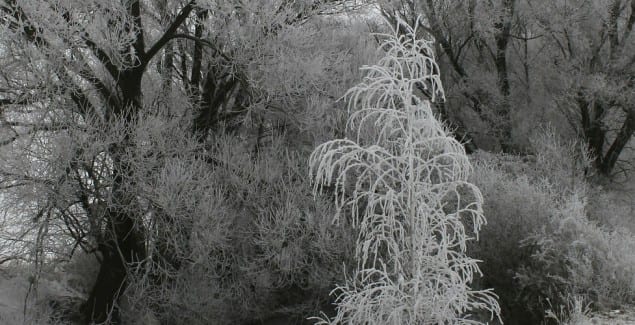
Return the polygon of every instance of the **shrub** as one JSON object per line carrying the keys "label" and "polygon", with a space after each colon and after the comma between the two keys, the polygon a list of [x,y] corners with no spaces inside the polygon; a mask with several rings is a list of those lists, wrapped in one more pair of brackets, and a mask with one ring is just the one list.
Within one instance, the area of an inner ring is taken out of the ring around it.
{"label": "shrub", "polygon": [[525,294],[526,300],[538,302],[547,298],[555,305],[567,305],[567,296],[573,295],[585,297],[595,309],[616,308],[635,301],[635,257],[631,254],[635,248],[635,239],[632,234],[621,231],[612,231],[602,227],[596,222],[588,221],[585,208],[586,201],[578,195],[572,195],[569,199],[555,209],[549,221],[541,230],[522,241],[521,246],[531,248],[532,252],[530,259],[516,272],[519,283]]}
{"label": "shrub", "polygon": [[635,287],[632,275],[635,271],[635,259],[631,254],[635,241],[630,233],[612,230],[590,220],[587,211],[587,199],[590,187],[585,178],[585,171],[588,167],[588,155],[579,154],[578,145],[563,143],[548,131],[531,139],[533,150],[536,154],[533,158],[479,153],[473,157],[476,171],[471,180],[482,190],[485,199],[484,210],[489,224],[481,231],[482,239],[470,246],[470,254],[484,261],[482,268],[484,272],[483,286],[493,287],[500,296],[504,319],[509,323],[532,324],[544,321],[545,311],[551,309],[568,312],[574,304],[570,297],[587,301],[595,308],[624,305],[632,300]]}
{"label": "shrub", "polygon": [[323,199],[313,200],[309,181],[304,175],[306,160],[300,153],[289,150],[281,137],[276,137],[255,156],[251,148],[238,137],[220,136],[210,154],[216,162],[212,168],[199,156],[182,154],[179,159],[167,163],[154,173],[155,181],[147,185],[147,196],[152,209],[151,225],[155,230],[150,241],[164,244],[152,250],[152,262],[139,269],[134,282],[126,292],[128,306],[123,306],[126,320],[134,319],[138,315],[150,311],[163,322],[171,324],[231,324],[262,321],[275,316],[304,316],[313,312],[328,300],[328,294],[350,249],[347,230],[333,226],[325,216],[333,214],[333,203]]}
{"label": "shrub", "polygon": [[[431,42],[417,38],[417,31],[402,21],[390,34],[378,36],[385,38],[381,46],[387,53],[376,65],[363,68],[367,73],[362,83],[347,92],[350,116],[346,130],[353,139],[340,139],[327,142],[317,147],[310,158],[310,174],[315,180],[315,193],[326,188],[334,191],[338,210],[335,220],[340,222],[346,215],[358,230],[355,252],[357,264],[352,276],[337,288],[337,315],[332,319],[326,316],[316,319],[319,324],[466,324],[477,323],[469,314],[483,310],[490,312],[492,317],[500,312],[496,297],[490,290],[473,290],[469,287],[475,273],[480,273],[476,260],[465,256],[466,242],[471,239],[466,232],[467,223],[475,235],[484,221],[480,191],[467,181],[471,166],[461,144],[452,138],[447,130],[433,115],[430,102],[415,95],[415,89],[423,89],[430,94],[430,101],[443,96],[438,70],[432,53]],[[400,36],[398,30],[407,31]]]}
{"label": "shrub", "polygon": [[[471,243],[469,250],[471,256],[483,261],[481,265],[484,275],[481,286],[486,287],[493,287],[500,297],[503,318],[509,323],[536,324],[538,320],[519,300],[517,283],[514,277],[517,270],[529,257],[531,253],[530,249],[521,247],[520,241],[541,228],[548,220],[553,204],[554,194],[548,184],[531,180],[527,175],[531,165],[514,156],[502,156],[480,153],[473,156],[475,169],[471,179],[482,191],[484,198],[484,213],[488,219],[488,224],[482,228],[479,241]],[[541,313],[536,317],[542,317]]]}

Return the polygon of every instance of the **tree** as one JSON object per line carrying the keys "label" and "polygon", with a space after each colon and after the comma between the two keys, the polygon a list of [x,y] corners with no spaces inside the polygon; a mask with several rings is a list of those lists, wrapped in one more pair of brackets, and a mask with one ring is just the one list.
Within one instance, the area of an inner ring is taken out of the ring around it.
{"label": "tree", "polygon": [[[151,61],[174,35],[195,7],[194,1],[185,3],[179,13],[158,38],[149,38],[142,22],[142,6],[140,1],[116,2],[106,7],[98,1],[77,3],[60,1],[32,3],[7,0],[1,6],[6,48],[13,48],[4,56],[10,63],[19,64],[17,69],[5,74],[5,104],[19,112],[41,105],[43,109],[28,116],[29,123],[13,126],[27,129],[26,134],[41,131],[56,131],[50,125],[65,125],[57,130],[66,129],[68,133],[81,132],[82,127],[111,128],[110,132],[117,133],[117,142],[104,143],[102,161],[86,166],[80,148],[66,161],[57,162],[62,169],[54,175],[59,183],[74,182],[85,189],[70,202],[52,202],[40,209],[39,216],[46,214],[49,219],[56,214],[62,215],[79,245],[86,240],[78,213],[72,210],[81,207],[82,213],[96,226],[91,229],[95,247],[102,256],[101,268],[95,285],[85,306],[84,316],[97,322],[105,322],[121,291],[125,290],[128,267],[144,260],[147,255],[145,247],[145,232],[134,191],[136,175],[131,152],[134,147],[134,126],[144,109],[142,81]],[[20,68],[32,73],[26,80],[20,74]],[[106,169],[107,177],[96,173],[96,168]],[[12,61],[17,55],[25,55],[24,62]],[[16,131],[15,141],[26,133]],[[109,192],[106,197],[96,194],[105,190]],[[56,136],[39,134],[44,139]],[[39,148],[43,151],[51,148],[44,145]],[[5,117],[11,113],[4,112]]]}
{"label": "tree", "polygon": [[[157,180],[157,173],[184,169],[178,161],[198,167],[202,159],[209,168],[232,168],[214,157],[216,142],[223,133],[241,136],[258,133],[254,151],[261,147],[263,138],[277,134],[272,130],[279,124],[271,116],[285,117],[286,102],[294,93],[282,94],[263,91],[263,80],[256,78],[262,70],[260,65],[273,61],[273,53],[262,55],[270,41],[290,28],[298,28],[319,13],[335,11],[339,1],[311,1],[290,5],[288,1],[127,1],[28,1],[7,0],[0,2],[0,58],[3,68],[0,84],[0,115],[8,133],[0,141],[3,159],[0,178],[8,204],[18,217],[33,221],[37,228],[36,256],[41,262],[52,255],[51,243],[64,239],[69,246],[57,253],[67,253],[79,247],[102,258],[98,278],[83,309],[84,319],[99,322],[117,319],[117,303],[137,272],[157,263],[163,271],[179,270],[184,262],[180,253],[191,239],[193,225],[180,228],[176,215],[166,210],[167,203],[157,204],[154,192],[148,190]],[[190,204],[200,204],[217,194],[194,182],[201,194]],[[173,280],[165,273],[151,275],[156,283]],[[179,249],[165,238],[180,238]],[[274,115],[274,104],[282,104]],[[181,195],[172,200],[186,200]],[[239,195],[230,191],[222,195]]]}
{"label": "tree", "polygon": [[381,2],[383,15],[391,19],[397,17],[412,22],[417,15],[423,15],[422,29],[431,34],[436,42],[448,95],[459,100],[443,105],[439,112],[443,118],[456,124],[459,130],[485,149],[488,140],[479,129],[488,128],[504,152],[523,152],[527,150],[529,133],[539,125],[549,123],[564,125],[568,119],[572,128],[559,130],[563,136],[575,136],[588,143],[588,148],[596,157],[595,166],[601,174],[611,175],[621,154],[633,135],[632,91],[633,59],[631,52],[635,6],[632,1],[537,1],[533,0],[467,1],[463,2],[414,0],[394,2],[389,1]]}
{"label": "tree", "polygon": [[589,2],[582,1],[566,2],[556,1],[543,4],[528,2],[538,24],[539,33],[546,35],[546,45],[550,47],[552,55],[552,67],[561,77],[561,81],[564,86],[565,96],[555,96],[569,118],[578,134],[587,144],[587,149],[593,154],[595,167],[604,175],[612,174],[620,156],[632,138],[635,131],[635,112],[633,104],[633,83],[635,72],[635,57],[632,53],[634,43],[632,33],[635,22],[635,1],[617,1]]}
{"label": "tree", "polygon": [[[471,167],[462,145],[450,136],[447,128],[434,117],[430,102],[443,98],[444,94],[430,41],[423,39],[417,31],[418,21],[412,27],[397,17],[397,22],[390,34],[382,35],[381,49],[386,52],[376,65],[365,67],[366,74],[362,82],[347,92],[350,115],[347,128],[349,138],[329,141],[318,146],[310,157],[310,174],[314,180],[316,193],[325,187],[334,188],[337,209],[336,222],[348,216],[358,231],[355,254],[357,264],[352,277],[337,288],[337,315],[332,319],[318,319],[320,324],[476,324],[469,313],[482,310],[498,316],[500,311],[495,295],[489,290],[471,290],[469,286],[474,274],[480,272],[475,260],[465,256],[466,242],[470,239],[465,224],[472,226],[471,232],[476,235],[485,220],[482,214],[482,199],[479,189],[466,181]],[[420,97],[415,93],[421,87],[429,93],[430,99]]]}
{"label": "tree", "polygon": [[[513,28],[518,20],[517,0],[496,1],[487,3],[475,1],[454,2],[448,1],[429,1],[409,0],[397,2],[382,2],[381,10],[383,15],[393,22],[397,18],[414,23],[418,15],[423,16],[421,29],[433,36],[440,56],[440,64],[451,96],[457,95],[466,99],[468,106],[493,132],[504,152],[512,152],[517,150],[512,138],[512,121],[511,100],[512,90],[508,50],[511,44]],[[455,106],[442,105],[440,113],[444,120],[457,125],[458,130],[465,139],[472,142],[466,149],[474,151],[478,145],[471,134],[474,130],[464,124],[467,119],[452,111],[459,109]]]}

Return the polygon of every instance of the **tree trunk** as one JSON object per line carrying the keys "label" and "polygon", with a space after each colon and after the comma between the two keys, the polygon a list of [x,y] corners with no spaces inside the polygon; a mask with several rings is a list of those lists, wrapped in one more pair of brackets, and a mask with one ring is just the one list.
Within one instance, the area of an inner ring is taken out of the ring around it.
{"label": "tree trunk", "polygon": [[499,106],[497,110],[497,117],[501,120],[498,121],[500,130],[499,134],[501,146],[503,151],[508,153],[513,151],[511,135],[511,122],[509,98],[510,94],[510,86],[506,55],[508,45],[511,33],[511,28],[515,4],[515,0],[505,0],[503,3],[505,11],[504,15],[499,22],[495,23],[495,27],[499,32],[495,35],[496,47],[494,61],[497,72],[498,83],[499,91],[503,97],[503,101]]}
{"label": "tree trunk", "polygon": [[117,302],[127,285],[128,266],[145,258],[144,234],[136,224],[133,217],[120,211],[111,211],[107,214],[111,221],[112,232],[114,237],[99,245],[99,250],[102,256],[102,261],[96,282],[86,303],[82,308],[82,313],[86,320],[91,320],[96,323],[103,323],[109,320],[111,324],[118,324],[120,320],[117,306]]}
{"label": "tree trunk", "polygon": [[198,140],[202,142],[206,137],[209,131],[213,129],[219,121],[221,106],[229,99],[228,96],[236,86],[238,82],[235,78],[229,78],[217,75],[223,72],[216,71],[214,67],[209,67],[203,85],[203,91],[199,105],[199,110],[194,119],[193,130],[193,134],[196,135]]}
{"label": "tree trunk", "polygon": [[601,173],[605,175],[609,175],[613,170],[618,160],[619,155],[620,155],[624,148],[633,136],[635,132],[635,109],[628,112],[626,119],[623,124],[616,138],[611,145],[603,159],[599,169]]}
{"label": "tree trunk", "polygon": [[121,73],[121,78],[117,83],[122,96],[122,104],[111,108],[113,113],[108,117],[112,120],[123,119],[125,123],[125,135],[123,141],[112,146],[109,151],[113,164],[112,202],[106,211],[107,226],[104,244],[99,242],[99,250],[102,255],[102,261],[96,282],[86,304],[82,308],[82,313],[86,320],[91,320],[97,323],[102,323],[108,321],[112,324],[119,323],[117,304],[120,297],[127,287],[127,279],[130,266],[146,259],[145,238],[145,232],[139,216],[135,214],[136,200],[133,190],[134,186],[133,181],[134,177],[133,168],[129,163],[130,155],[132,125],[135,121],[142,106],[141,83],[145,67],[142,65]]}
{"label": "tree trunk", "polygon": [[114,148],[112,152],[114,169],[113,196],[113,201],[107,212],[107,220],[106,239],[104,243],[100,243],[99,250],[102,255],[102,261],[97,279],[86,304],[83,308],[82,313],[87,320],[92,320],[97,323],[102,323],[109,320],[109,313],[112,317],[110,319],[112,324],[117,324],[119,320],[117,306],[118,299],[127,287],[127,277],[130,266],[146,259],[145,238],[145,233],[139,217],[131,211],[135,204],[134,194],[130,193],[130,186],[129,181],[133,178],[131,167],[122,157],[124,150],[130,145],[125,144]]}
{"label": "tree trunk", "polygon": [[587,149],[594,157],[594,165],[600,173],[607,176],[611,174],[616,164],[621,153],[635,133],[635,111],[632,110],[628,112],[620,130],[608,149],[605,154],[606,136],[606,130],[602,123],[605,108],[603,104],[599,102],[589,103],[583,96],[583,89],[578,92],[577,100],[583,136],[587,144]]}

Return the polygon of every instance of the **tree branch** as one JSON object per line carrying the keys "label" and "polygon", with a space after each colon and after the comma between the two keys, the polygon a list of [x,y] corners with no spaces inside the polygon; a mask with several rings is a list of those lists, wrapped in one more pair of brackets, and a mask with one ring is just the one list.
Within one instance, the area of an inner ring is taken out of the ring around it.
{"label": "tree branch", "polygon": [[605,175],[609,175],[614,168],[616,164],[621,153],[635,133],[635,110],[630,110],[621,128],[613,142],[602,160],[602,163],[600,167],[600,171]]}
{"label": "tree branch", "polygon": [[144,32],[141,20],[140,0],[135,0],[130,3],[130,15],[132,16],[135,27],[135,31],[136,37],[134,44],[133,42],[133,47],[139,57],[143,57],[145,54],[145,47]]}
{"label": "tree branch", "polygon": [[426,2],[427,10],[425,10],[426,16],[430,23],[430,27],[436,40],[440,43],[441,47],[448,57],[451,65],[461,78],[466,78],[468,77],[467,73],[461,64],[459,63],[458,58],[453,49],[447,38],[443,37],[443,34],[441,28],[441,24],[437,18],[437,14],[432,0],[427,0]]}
{"label": "tree branch", "polygon": [[[118,67],[112,63],[112,60],[109,55],[94,42],[88,38],[86,32],[82,32],[81,38],[86,46],[90,49],[93,54],[101,64],[103,64],[106,69],[109,73],[113,79],[117,79],[120,73]],[[62,16],[69,25],[73,25],[74,23],[71,16],[69,12],[64,12],[66,13],[62,13]],[[50,9],[53,10],[53,8]]]}
{"label": "tree branch", "polygon": [[621,38],[620,45],[623,48],[625,44],[626,44],[635,24],[635,1],[631,1],[631,12],[628,20],[623,34]]}
{"label": "tree branch", "polygon": [[191,0],[186,6],[182,8],[180,12],[172,23],[164,33],[146,53],[141,57],[142,65],[146,65],[159,51],[168,41],[172,39],[177,30],[187,18],[193,9],[195,1]]}
{"label": "tree branch", "polygon": [[230,57],[223,52],[216,46],[211,42],[207,40],[199,38],[196,37],[191,35],[182,33],[177,33],[179,34],[175,34],[169,39],[176,39],[178,38],[191,40],[197,42],[199,42],[207,46],[212,49],[219,55],[224,59],[230,62],[232,61],[231,57]]}
{"label": "tree branch", "polygon": [[[28,41],[32,42],[39,46],[48,44],[48,42],[39,36],[39,32],[30,21],[22,9],[15,0],[7,0],[6,2],[8,7],[4,7],[2,8],[4,12],[12,16],[16,21],[11,23],[9,27],[17,31],[21,27],[23,32],[26,36]],[[21,25],[17,22],[22,22],[22,25]]]}

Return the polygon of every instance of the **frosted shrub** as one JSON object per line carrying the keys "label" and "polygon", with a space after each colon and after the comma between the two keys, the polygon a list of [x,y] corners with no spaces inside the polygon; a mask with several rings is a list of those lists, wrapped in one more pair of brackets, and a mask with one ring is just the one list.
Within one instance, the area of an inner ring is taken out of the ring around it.
{"label": "frosted shrub", "polygon": [[[484,283],[494,288],[499,296],[505,322],[517,324],[534,324],[546,321],[554,322],[554,313],[559,320],[581,315],[581,305],[593,308],[616,308],[633,301],[635,290],[635,259],[632,254],[635,244],[632,234],[622,229],[615,230],[600,224],[617,212],[615,206],[595,211],[597,222],[590,218],[588,201],[592,186],[586,182],[585,168],[589,159],[577,144],[559,141],[553,132],[547,130],[531,139],[535,159],[510,155],[498,155],[481,152],[473,155],[475,171],[471,179],[482,191],[485,201],[483,207],[489,223],[481,232],[482,240],[469,244],[469,254],[483,261]],[[550,311],[550,316],[545,320],[545,311]]]}
{"label": "frosted shrub", "polygon": [[586,213],[586,200],[578,194],[573,194],[560,205],[556,207],[549,221],[541,230],[522,241],[522,246],[532,248],[531,257],[521,269],[517,272],[516,276],[528,302],[534,302],[550,300],[551,304],[560,305],[568,304],[569,295],[581,296],[591,303],[593,308],[618,308],[631,303],[635,298],[635,259],[632,254],[635,247],[635,240],[631,234],[624,231],[611,231],[588,219]]}
{"label": "frosted shrub", "polygon": [[[430,94],[431,101],[444,96],[430,41],[416,38],[417,30],[402,22],[389,34],[381,34],[385,56],[375,65],[362,68],[367,74],[361,83],[349,90],[346,97],[349,101],[348,138],[329,141],[317,147],[310,157],[310,174],[314,179],[314,193],[327,189],[334,190],[337,209],[335,221],[340,222],[344,216],[350,216],[350,221],[358,230],[355,253],[357,264],[352,277],[336,288],[337,315],[332,319],[325,317],[316,319],[319,324],[473,324],[479,322],[471,318],[470,313],[487,310],[492,318],[500,313],[495,293],[489,290],[476,291],[469,288],[475,273],[481,274],[476,261],[465,255],[466,242],[472,239],[465,228],[468,224],[470,234],[477,234],[485,219],[482,212],[482,197],[478,188],[467,181],[471,167],[462,145],[451,137],[448,130],[433,116],[430,101],[419,97],[414,90],[423,89]],[[407,31],[400,36],[397,30]]]}
{"label": "frosted shrub", "polygon": [[481,152],[472,156],[475,170],[470,179],[481,189],[485,201],[483,208],[488,218],[487,226],[482,229],[479,242],[471,242],[468,248],[471,256],[483,261],[482,268],[484,275],[483,282],[489,287],[493,287],[499,297],[503,317],[506,323],[521,324],[538,324],[544,314],[544,310],[530,310],[529,305],[519,300],[518,284],[514,277],[518,267],[528,260],[531,253],[530,247],[521,248],[520,241],[537,232],[548,222],[551,212],[555,207],[554,201],[558,195],[548,184],[537,182],[527,175],[533,173],[533,166],[523,163],[519,157],[502,155],[496,155]]}
{"label": "frosted shrub", "polygon": [[[167,155],[166,161],[152,172],[152,181],[143,186],[144,196],[153,212],[148,224],[152,231],[149,243],[161,243],[148,249],[152,257],[136,275],[126,292],[126,303],[121,307],[124,320],[132,324],[147,311],[166,324],[235,324],[258,323],[272,317],[304,317],[319,310],[318,306],[328,299],[331,284],[338,278],[342,261],[349,259],[351,249],[350,230],[335,226],[325,216],[334,214],[333,204],[325,198],[314,201],[306,175],[307,157],[288,148],[282,137],[276,136],[254,156],[250,144],[233,135],[218,135],[209,151],[216,164],[210,166],[198,154],[185,151],[177,155]],[[176,141],[171,144],[161,144],[154,152],[160,152],[158,148],[186,147],[176,142],[178,134],[163,137],[147,136],[151,140]]]}

